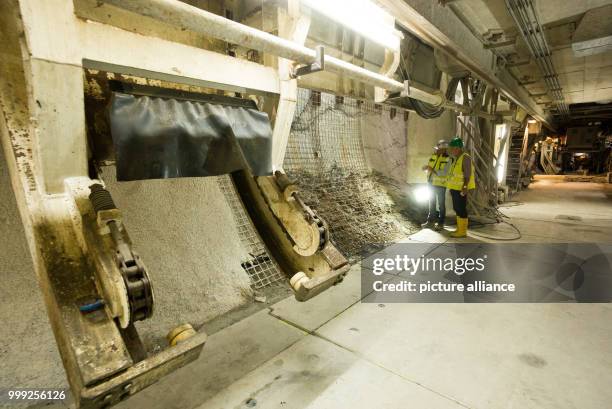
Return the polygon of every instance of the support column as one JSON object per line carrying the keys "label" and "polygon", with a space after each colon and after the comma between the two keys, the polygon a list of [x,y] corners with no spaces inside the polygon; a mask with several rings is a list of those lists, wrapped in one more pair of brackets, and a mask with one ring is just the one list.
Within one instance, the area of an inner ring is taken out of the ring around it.
{"label": "support column", "polygon": [[[282,169],[285,154],[297,102],[297,80],[291,77],[293,65],[291,60],[278,57],[278,70],[280,81],[280,94],[273,131],[273,145],[272,152],[273,166],[274,170]],[[303,45],[306,39],[310,26],[310,16],[300,14],[299,0],[289,0],[287,12],[282,8],[278,9],[279,36],[290,40],[298,44]]]}
{"label": "support column", "polygon": [[24,63],[27,74],[28,102],[31,119],[30,131],[33,142],[33,156],[35,163],[35,176],[40,192],[44,194],[55,194],[64,192],[64,178],[87,175],[87,153],[84,108],[82,63],[79,57],[80,43],[73,21],[74,17],[73,2],[69,0],[51,0],[42,2],[31,0],[23,0],[20,5],[29,57]]}

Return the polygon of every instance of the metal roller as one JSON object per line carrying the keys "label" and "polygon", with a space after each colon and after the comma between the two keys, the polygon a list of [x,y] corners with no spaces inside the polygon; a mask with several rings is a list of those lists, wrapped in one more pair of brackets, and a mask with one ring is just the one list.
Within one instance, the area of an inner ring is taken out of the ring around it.
{"label": "metal roller", "polygon": [[90,188],[89,198],[96,213],[100,227],[106,226],[114,242],[116,251],[115,257],[118,268],[123,278],[123,283],[128,296],[129,318],[129,323],[150,318],[153,312],[154,300],[152,287],[146,269],[139,256],[135,253],[126,239],[120,223],[120,214],[109,192],[100,184],[92,184]]}

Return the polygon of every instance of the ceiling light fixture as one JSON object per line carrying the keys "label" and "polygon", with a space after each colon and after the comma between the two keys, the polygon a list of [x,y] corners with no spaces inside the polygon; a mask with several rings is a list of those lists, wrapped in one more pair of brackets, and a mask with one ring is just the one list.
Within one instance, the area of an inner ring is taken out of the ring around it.
{"label": "ceiling light fixture", "polygon": [[395,51],[399,50],[401,35],[395,28],[394,18],[380,7],[368,0],[302,0],[303,4],[321,14],[370,40],[391,50]]}

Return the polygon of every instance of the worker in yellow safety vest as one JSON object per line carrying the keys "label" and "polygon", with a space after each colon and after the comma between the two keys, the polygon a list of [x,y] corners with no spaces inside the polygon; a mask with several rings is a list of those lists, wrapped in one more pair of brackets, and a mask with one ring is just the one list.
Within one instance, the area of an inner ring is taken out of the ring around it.
{"label": "worker in yellow safety vest", "polygon": [[446,188],[446,183],[447,173],[450,166],[449,161],[450,159],[447,153],[448,142],[444,140],[440,140],[434,148],[434,152],[429,160],[428,164],[422,168],[428,172],[428,182],[430,186],[431,194],[429,198],[429,211],[427,221],[421,225],[424,229],[433,227],[436,231],[442,230],[444,226],[446,210],[445,206]]}
{"label": "worker in yellow safety vest", "polygon": [[456,238],[466,237],[468,225],[467,202],[467,196],[469,190],[475,189],[475,181],[474,170],[471,157],[463,150],[464,144],[462,138],[456,137],[449,142],[449,150],[453,160],[447,179],[446,186],[450,191],[453,203],[453,208],[456,214],[457,220],[457,229],[449,235]]}

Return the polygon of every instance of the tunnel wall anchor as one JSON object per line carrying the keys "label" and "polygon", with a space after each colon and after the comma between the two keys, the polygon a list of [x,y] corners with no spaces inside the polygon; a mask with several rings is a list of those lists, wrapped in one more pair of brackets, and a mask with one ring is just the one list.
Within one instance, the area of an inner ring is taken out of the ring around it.
{"label": "tunnel wall anchor", "polygon": [[294,68],[292,74],[292,78],[303,76],[317,72],[325,70],[325,57],[324,46],[319,45],[315,47],[315,60],[310,64],[297,67]]}

